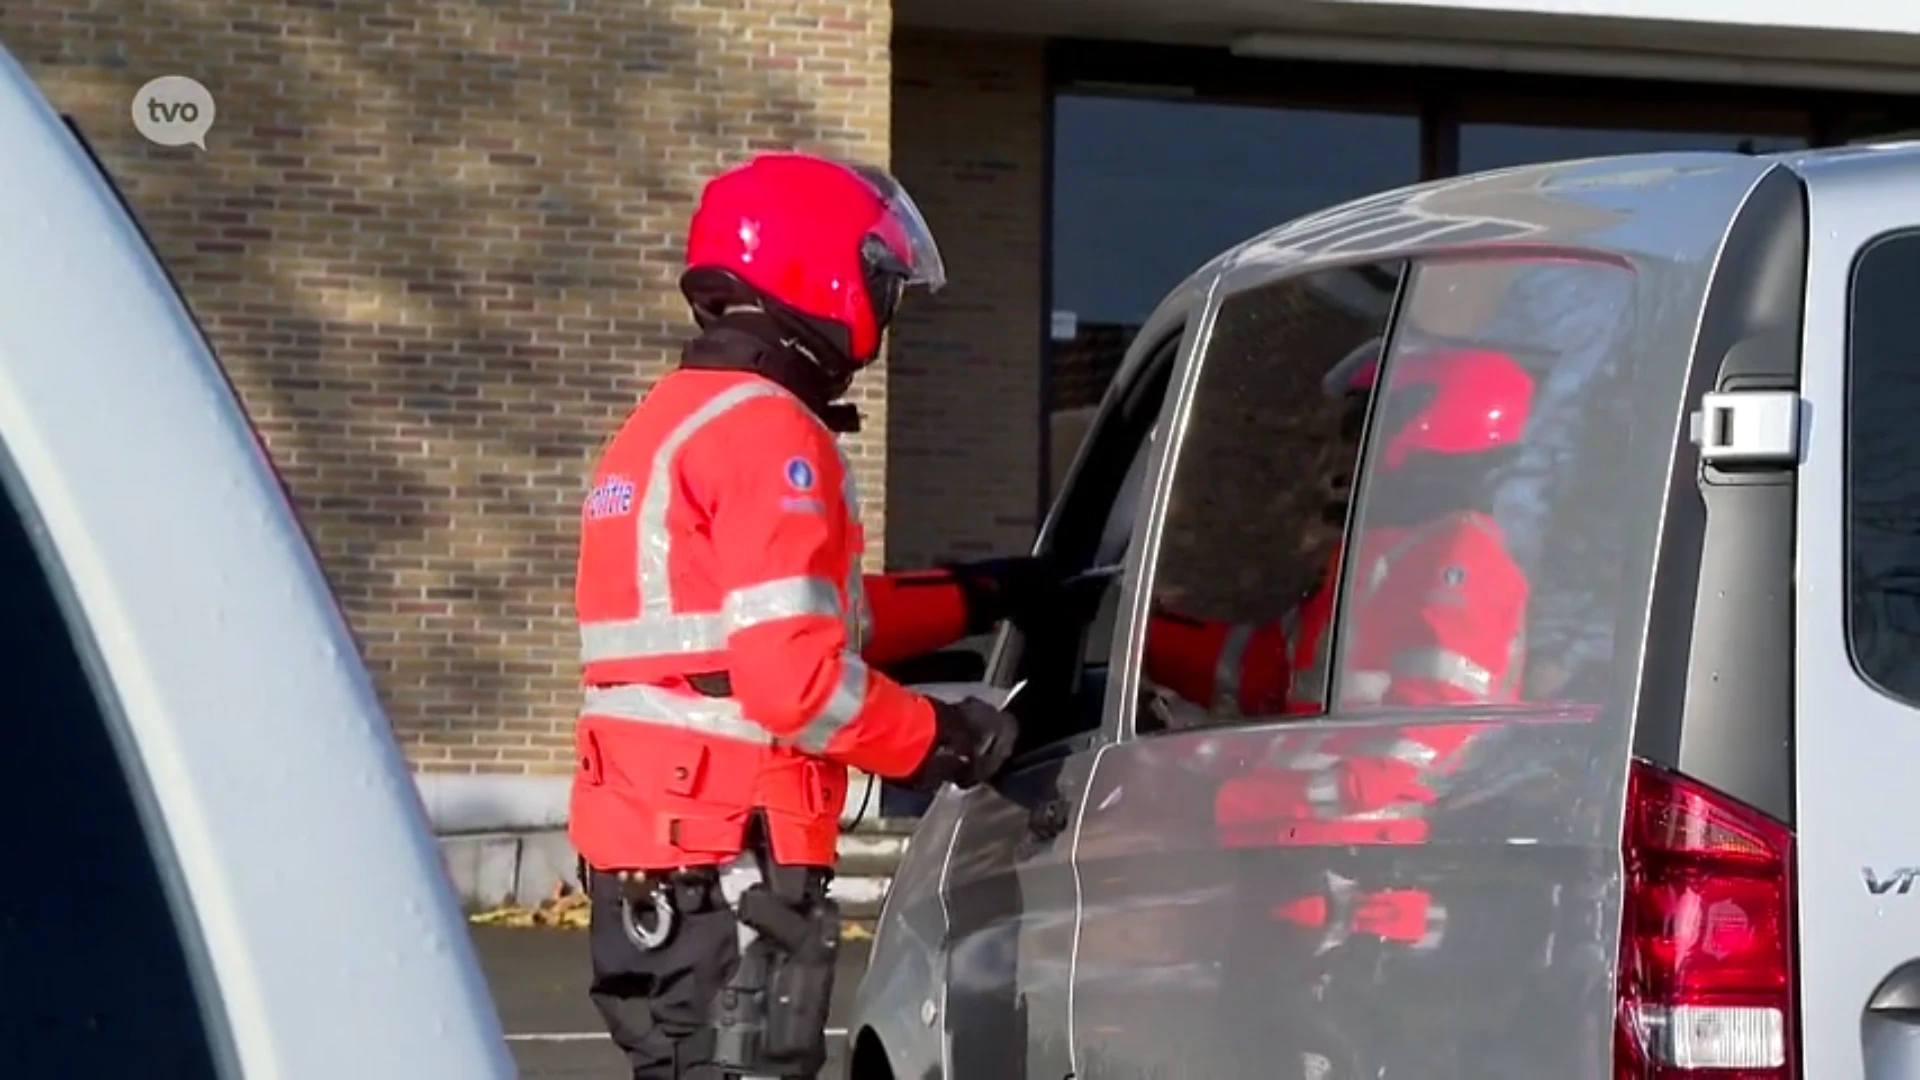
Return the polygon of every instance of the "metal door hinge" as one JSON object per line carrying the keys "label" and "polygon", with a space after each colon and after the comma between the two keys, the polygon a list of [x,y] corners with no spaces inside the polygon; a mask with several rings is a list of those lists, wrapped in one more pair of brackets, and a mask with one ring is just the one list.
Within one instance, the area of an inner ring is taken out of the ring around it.
{"label": "metal door hinge", "polygon": [[1691,415],[1691,439],[1698,448],[1702,463],[1725,466],[1758,465],[1794,465],[1799,461],[1801,397],[1793,391],[1740,390],[1703,394],[1700,409]]}

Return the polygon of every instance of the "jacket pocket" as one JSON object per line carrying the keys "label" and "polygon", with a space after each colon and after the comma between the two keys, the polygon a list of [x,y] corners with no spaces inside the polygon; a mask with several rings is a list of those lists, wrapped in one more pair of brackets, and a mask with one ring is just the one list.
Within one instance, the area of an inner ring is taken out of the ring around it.
{"label": "jacket pocket", "polygon": [[588,787],[601,787],[605,782],[605,764],[598,738],[590,726],[582,724],[577,728],[576,751],[579,784]]}
{"label": "jacket pocket", "polygon": [[670,795],[690,799],[697,798],[706,786],[706,775],[711,763],[711,756],[706,746],[690,741],[677,741],[663,748],[658,760],[660,789]]}
{"label": "jacket pocket", "polygon": [[801,774],[806,810],[812,816],[829,816],[837,821],[845,802],[849,784],[847,768],[839,764],[810,758],[803,765]]}

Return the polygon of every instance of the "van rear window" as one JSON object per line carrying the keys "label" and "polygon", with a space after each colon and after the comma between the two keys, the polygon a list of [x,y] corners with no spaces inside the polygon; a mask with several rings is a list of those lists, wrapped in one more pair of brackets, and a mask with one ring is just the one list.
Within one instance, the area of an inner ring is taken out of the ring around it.
{"label": "van rear window", "polygon": [[1920,433],[1920,320],[1912,315],[1916,283],[1920,283],[1920,232],[1881,237],[1866,249],[1855,266],[1850,307],[1846,472],[1849,644],[1861,674],[1884,693],[1920,706]]}

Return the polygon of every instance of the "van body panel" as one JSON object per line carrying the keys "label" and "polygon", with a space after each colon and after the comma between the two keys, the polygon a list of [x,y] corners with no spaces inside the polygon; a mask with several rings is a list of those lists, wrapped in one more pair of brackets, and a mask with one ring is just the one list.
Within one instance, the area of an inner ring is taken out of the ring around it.
{"label": "van body panel", "polygon": [[[1910,425],[1920,397],[1891,397],[1876,383],[1877,401],[1850,392],[1849,343],[1864,336],[1864,328],[1851,326],[1856,274],[1867,275],[1876,244],[1920,225],[1920,152],[1905,150],[1810,157],[1797,164],[1810,192],[1810,235],[1802,392],[1809,421],[1804,434],[1798,525],[1795,763],[1802,1075],[1828,1080],[1883,1080],[1920,1074],[1920,1003],[1912,993],[1920,950],[1920,895],[1899,882],[1903,869],[1920,865],[1920,849],[1897,768],[1920,759],[1920,713],[1874,686],[1862,675],[1861,641],[1850,642],[1850,521],[1866,530],[1866,515],[1892,511],[1920,496],[1920,488],[1904,489],[1897,475],[1848,494],[1847,474],[1899,473],[1900,460],[1850,460],[1849,429],[1874,421],[1874,410],[1892,409],[1882,425]],[[1899,542],[1897,526],[1878,529],[1877,543]]]}

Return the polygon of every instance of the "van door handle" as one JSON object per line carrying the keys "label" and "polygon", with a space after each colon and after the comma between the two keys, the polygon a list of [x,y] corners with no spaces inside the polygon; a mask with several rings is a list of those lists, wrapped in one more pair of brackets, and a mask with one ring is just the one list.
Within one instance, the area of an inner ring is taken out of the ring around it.
{"label": "van door handle", "polygon": [[1868,1012],[1884,1014],[1909,1014],[1920,1013],[1920,960],[1909,960],[1884,979],[1871,996],[1867,1008]]}
{"label": "van door handle", "polygon": [[1068,827],[1072,808],[1066,798],[1054,798],[1035,808],[1030,818],[1029,825],[1031,834],[1036,838],[1044,841],[1056,838]]}
{"label": "van door handle", "polygon": [[1920,961],[1909,960],[1888,976],[1873,993],[1865,1010],[1861,1027],[1862,1052],[1867,1080],[1888,1080],[1920,1074]]}

